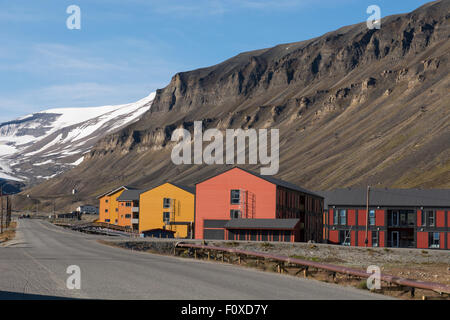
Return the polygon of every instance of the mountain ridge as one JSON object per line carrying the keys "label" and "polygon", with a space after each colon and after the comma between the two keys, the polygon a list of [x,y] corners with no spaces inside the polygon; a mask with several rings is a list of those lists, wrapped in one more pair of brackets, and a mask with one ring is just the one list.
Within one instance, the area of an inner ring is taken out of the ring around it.
{"label": "mountain ridge", "polygon": [[35,113],[10,121],[5,122],[0,124],[0,178],[25,184],[32,185],[56,175],[82,162],[84,154],[103,136],[118,130],[131,123],[138,120],[141,115],[149,109],[154,98],[154,92],[151,95],[134,103],[120,105],[84,108],[54,108]]}

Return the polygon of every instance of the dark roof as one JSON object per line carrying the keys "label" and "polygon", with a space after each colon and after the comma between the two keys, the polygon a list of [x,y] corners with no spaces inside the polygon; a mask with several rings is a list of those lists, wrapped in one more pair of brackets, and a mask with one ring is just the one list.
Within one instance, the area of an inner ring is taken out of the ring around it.
{"label": "dark roof", "polygon": [[143,190],[125,190],[117,199],[117,201],[138,201],[140,196],[140,194],[144,192]]}
{"label": "dark roof", "polygon": [[97,195],[97,199],[99,199],[103,197],[104,196],[112,194],[122,189],[128,190],[130,189],[134,189],[126,186],[121,186],[119,187],[118,187],[112,190],[106,192],[98,196]]}
{"label": "dark roof", "polygon": [[195,188],[186,186],[184,185],[177,184],[169,181],[166,181],[166,182],[159,184],[143,191],[142,192],[142,193],[147,192],[162,186],[162,185],[166,184],[170,184],[185,191],[195,195]]}
{"label": "dark roof", "polygon": [[195,194],[195,189],[196,188],[192,187],[187,186],[174,183],[170,182],[167,182],[181,189],[190,193]]}
{"label": "dark roof", "polygon": [[[420,189],[371,189],[370,193],[369,204],[371,206],[412,207],[450,207],[450,189],[430,189],[426,190]],[[334,206],[366,206],[366,189],[338,189],[330,191],[318,191],[325,199],[325,207]]]}
{"label": "dark roof", "polygon": [[278,186],[279,186],[296,191],[297,191],[314,196],[322,198],[322,196],[321,195],[300,187],[291,183],[285,181],[280,179],[275,178],[271,176],[261,175],[255,172],[236,166],[236,167],[231,168],[223,171],[219,173],[213,175],[196,183],[197,184],[199,184],[212,178],[220,175],[234,169],[239,169],[262,179]]}
{"label": "dark roof", "polygon": [[225,228],[230,229],[277,229],[290,230],[295,228],[300,221],[299,219],[233,219],[225,224]]}

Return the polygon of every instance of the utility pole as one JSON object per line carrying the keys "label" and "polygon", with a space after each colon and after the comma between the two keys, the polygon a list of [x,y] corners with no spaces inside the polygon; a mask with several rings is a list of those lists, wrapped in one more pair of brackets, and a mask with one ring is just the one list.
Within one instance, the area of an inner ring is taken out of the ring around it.
{"label": "utility pole", "polygon": [[4,233],[3,232],[3,222],[4,218],[3,220],[4,215],[3,202],[3,188],[1,185],[0,189],[1,205],[1,210],[0,227],[0,234]]}
{"label": "utility pole", "polygon": [[369,246],[368,245],[368,235],[369,217],[369,206],[370,190],[370,186],[367,187],[366,204],[366,225],[365,242],[365,247]]}

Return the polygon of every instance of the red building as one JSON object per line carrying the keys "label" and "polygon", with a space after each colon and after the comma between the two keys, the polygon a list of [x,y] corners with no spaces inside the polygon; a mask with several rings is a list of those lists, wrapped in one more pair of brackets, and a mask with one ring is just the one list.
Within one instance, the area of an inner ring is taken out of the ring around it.
{"label": "red building", "polygon": [[318,195],[287,182],[267,176],[263,176],[250,171],[235,167],[196,184],[195,238],[200,239],[249,240],[254,241],[311,241],[322,242],[322,229],[323,198]]}
{"label": "red building", "polygon": [[324,229],[324,238],[327,243],[356,246],[366,246],[366,234],[368,247],[394,247],[415,248],[450,249],[450,190],[389,189],[371,189],[369,200],[369,215],[366,209],[366,190],[360,189],[337,189],[339,190],[318,192],[325,198]]}

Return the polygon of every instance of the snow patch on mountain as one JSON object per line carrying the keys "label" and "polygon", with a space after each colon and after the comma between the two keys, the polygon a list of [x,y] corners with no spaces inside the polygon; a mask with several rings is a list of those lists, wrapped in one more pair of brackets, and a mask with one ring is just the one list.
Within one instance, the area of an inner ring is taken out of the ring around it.
{"label": "snow patch on mountain", "polygon": [[84,154],[88,152],[99,139],[136,121],[149,110],[157,93],[153,93],[148,96],[134,103],[112,106],[81,108],[55,108],[24,116],[15,120],[0,124],[0,178],[11,180],[24,181],[28,183],[38,182],[43,179],[47,179],[61,173],[82,163]]}

